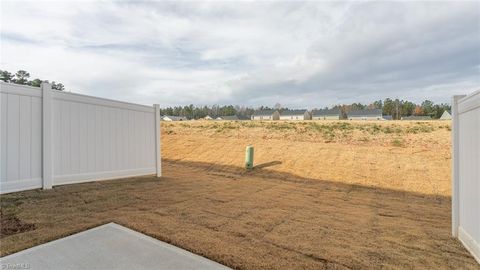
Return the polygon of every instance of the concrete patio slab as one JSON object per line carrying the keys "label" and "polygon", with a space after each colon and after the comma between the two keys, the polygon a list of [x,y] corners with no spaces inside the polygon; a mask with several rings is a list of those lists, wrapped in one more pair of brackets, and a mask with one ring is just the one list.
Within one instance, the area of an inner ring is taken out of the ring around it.
{"label": "concrete patio slab", "polygon": [[110,223],[38,246],[7,256],[0,258],[1,269],[123,269],[178,269],[208,269],[221,270],[230,268],[200,256],[153,238],[114,223]]}

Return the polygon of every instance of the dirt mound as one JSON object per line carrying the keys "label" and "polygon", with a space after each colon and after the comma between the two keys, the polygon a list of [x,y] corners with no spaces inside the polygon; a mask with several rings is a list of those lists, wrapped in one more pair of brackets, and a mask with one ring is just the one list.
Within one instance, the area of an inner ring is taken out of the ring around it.
{"label": "dirt mound", "polygon": [[35,225],[22,222],[19,218],[11,214],[7,215],[5,215],[0,209],[0,238],[6,236],[24,232],[35,229]]}

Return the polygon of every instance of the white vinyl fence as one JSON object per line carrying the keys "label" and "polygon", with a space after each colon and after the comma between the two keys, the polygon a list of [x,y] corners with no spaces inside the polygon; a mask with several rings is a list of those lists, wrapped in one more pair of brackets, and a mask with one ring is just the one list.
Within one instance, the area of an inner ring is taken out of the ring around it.
{"label": "white vinyl fence", "polygon": [[44,83],[41,88],[5,83],[1,82],[0,87],[0,193],[5,193],[43,187],[47,189],[57,185],[152,174],[161,175],[160,144],[160,122],[159,105],[147,106],[52,90],[50,84]]}
{"label": "white vinyl fence", "polygon": [[480,90],[468,96],[454,96],[452,104],[453,121],[452,144],[453,142],[452,157],[452,233],[454,237],[458,237],[480,264]]}

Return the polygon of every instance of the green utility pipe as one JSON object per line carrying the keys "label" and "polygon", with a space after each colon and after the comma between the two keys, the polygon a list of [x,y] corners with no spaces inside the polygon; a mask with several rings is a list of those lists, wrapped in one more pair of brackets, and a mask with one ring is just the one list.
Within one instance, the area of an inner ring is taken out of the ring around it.
{"label": "green utility pipe", "polygon": [[246,148],[245,162],[245,166],[247,170],[249,170],[253,169],[254,151],[254,147],[252,145],[248,145]]}

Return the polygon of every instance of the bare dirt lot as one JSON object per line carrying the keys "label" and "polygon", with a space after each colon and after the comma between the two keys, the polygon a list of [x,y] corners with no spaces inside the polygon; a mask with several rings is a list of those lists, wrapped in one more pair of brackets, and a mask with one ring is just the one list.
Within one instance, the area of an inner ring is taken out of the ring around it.
{"label": "bare dirt lot", "polygon": [[[301,131],[311,124],[295,123],[296,128],[268,128],[275,123],[260,123],[258,127],[224,128],[224,125],[258,125],[255,123],[192,122],[188,123],[163,123],[162,141],[164,178],[143,177],[56,187],[52,190],[19,192],[1,196],[2,225],[5,219],[20,224],[23,229],[2,231],[1,242],[1,256],[112,221],[238,269],[480,269],[473,258],[457,240],[451,238],[449,184],[449,122],[397,123],[399,130],[390,132],[383,123],[352,123],[349,131],[343,131],[344,127],[321,127],[316,131]],[[242,169],[245,143],[252,142],[256,147],[256,168],[248,173]],[[274,125],[293,125],[286,121]],[[279,145],[287,150],[278,150]]]}

